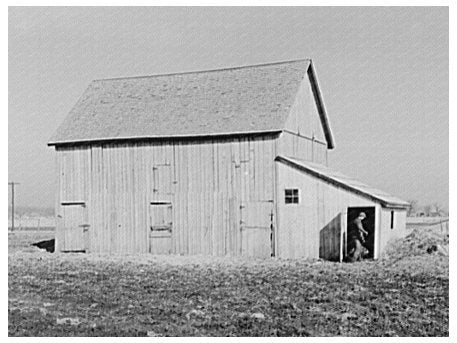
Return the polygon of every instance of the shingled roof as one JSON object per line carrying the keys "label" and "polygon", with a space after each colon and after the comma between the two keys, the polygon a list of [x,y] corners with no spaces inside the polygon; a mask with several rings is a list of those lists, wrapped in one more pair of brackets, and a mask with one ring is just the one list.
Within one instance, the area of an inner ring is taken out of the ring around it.
{"label": "shingled roof", "polygon": [[383,207],[392,208],[409,208],[409,203],[405,201],[388,194],[383,191],[376,189],[358,181],[339,172],[331,169],[323,165],[290,157],[281,156],[277,156],[275,160],[307,173],[342,188],[374,201],[379,202]]}
{"label": "shingled roof", "polygon": [[[50,140],[49,145],[109,140],[204,136],[277,132],[283,129],[300,84],[307,73],[315,80],[312,64],[310,60],[292,61],[209,71],[100,80],[92,81],[89,86]],[[334,147],[321,96],[316,81],[313,90],[318,101],[318,105],[329,148]]]}

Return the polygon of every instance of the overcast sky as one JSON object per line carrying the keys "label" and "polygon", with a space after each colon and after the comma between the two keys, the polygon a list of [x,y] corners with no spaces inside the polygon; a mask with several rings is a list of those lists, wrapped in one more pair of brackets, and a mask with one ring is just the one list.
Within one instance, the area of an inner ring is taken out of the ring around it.
{"label": "overcast sky", "polygon": [[8,180],[20,182],[17,192],[17,204],[33,206],[53,206],[55,186],[53,149],[46,146],[48,139],[63,120],[89,83],[93,79],[187,71],[306,58],[313,58],[337,147],[328,155],[331,167],[403,199],[418,199],[422,204],[438,202],[448,208],[449,171],[448,46],[448,9],[428,7],[408,8],[395,7],[371,8],[121,8],[22,8],[9,9],[9,115]]}

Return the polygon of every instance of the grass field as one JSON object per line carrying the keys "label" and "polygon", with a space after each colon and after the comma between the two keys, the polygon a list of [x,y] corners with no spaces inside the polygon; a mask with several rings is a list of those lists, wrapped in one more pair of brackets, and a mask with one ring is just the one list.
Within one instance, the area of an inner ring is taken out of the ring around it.
{"label": "grass field", "polygon": [[[421,228],[412,231],[406,239],[396,243],[383,261],[367,261],[351,264],[343,264],[319,261],[257,260],[197,257],[168,257],[136,256],[114,257],[78,254],[50,254],[28,245],[32,242],[52,237],[54,232],[17,232],[9,235],[9,336],[337,336],[447,336],[449,332],[449,291],[448,248],[446,236],[434,229]],[[425,251],[429,244],[439,244],[444,248],[430,254]]]}

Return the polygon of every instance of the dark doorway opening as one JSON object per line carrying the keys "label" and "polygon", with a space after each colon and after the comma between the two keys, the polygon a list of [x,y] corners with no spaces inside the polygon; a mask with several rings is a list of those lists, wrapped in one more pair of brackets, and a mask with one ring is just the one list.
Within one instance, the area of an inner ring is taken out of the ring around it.
{"label": "dark doorway opening", "polygon": [[362,222],[363,228],[369,233],[365,238],[365,243],[364,245],[369,251],[367,258],[373,258],[374,256],[375,227],[375,207],[349,207],[347,214],[347,234],[346,251],[348,251],[348,247],[350,234],[352,229],[354,229],[354,221],[359,215],[362,211],[366,214],[366,218]]}

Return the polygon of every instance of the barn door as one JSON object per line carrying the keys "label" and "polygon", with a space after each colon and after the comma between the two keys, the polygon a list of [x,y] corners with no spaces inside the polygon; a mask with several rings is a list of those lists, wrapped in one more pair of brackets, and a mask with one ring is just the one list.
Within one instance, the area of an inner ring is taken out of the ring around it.
{"label": "barn door", "polygon": [[63,243],[61,246],[61,251],[76,252],[86,252],[88,245],[88,230],[89,228],[85,216],[86,209],[84,203],[71,203],[67,204],[62,203],[63,221]]}
{"label": "barn door", "polygon": [[150,204],[150,220],[149,243],[149,252],[152,254],[170,254],[172,249],[172,204],[165,202],[154,202]]}
{"label": "barn door", "polygon": [[248,202],[241,206],[241,253],[243,256],[258,257],[271,257],[274,251],[273,226],[273,202]]}
{"label": "barn door", "polygon": [[343,246],[345,231],[345,227],[344,220],[345,216],[344,212],[339,213],[320,230],[319,237],[319,258],[332,261],[342,261],[343,257]]}

